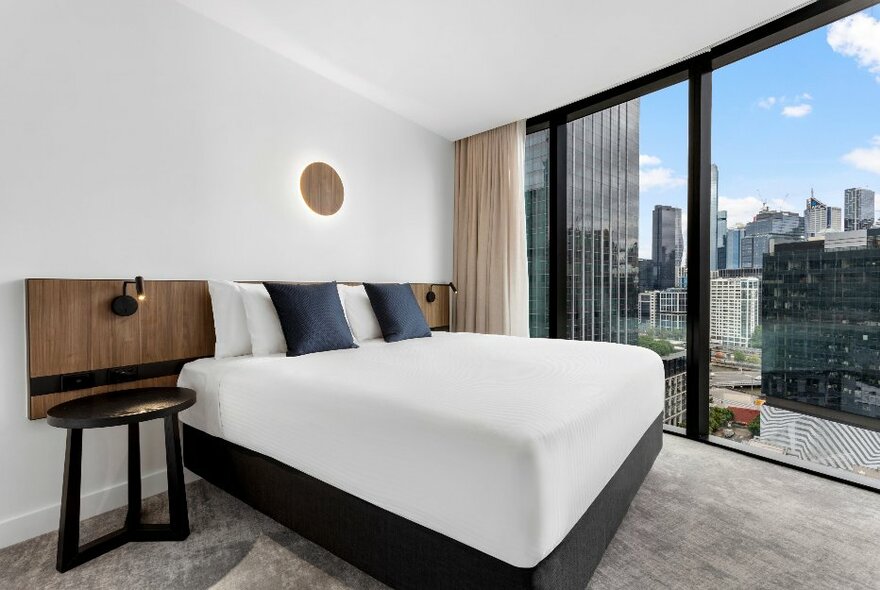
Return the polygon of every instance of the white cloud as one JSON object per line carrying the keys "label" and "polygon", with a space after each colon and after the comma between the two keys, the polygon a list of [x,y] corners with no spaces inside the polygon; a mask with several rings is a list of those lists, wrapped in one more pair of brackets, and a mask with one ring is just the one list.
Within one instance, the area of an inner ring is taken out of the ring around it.
{"label": "white cloud", "polygon": [[766,110],[775,110],[775,108],[781,107],[780,114],[786,117],[792,117],[797,118],[806,116],[812,112],[812,105],[808,104],[814,98],[809,92],[804,92],[796,95],[792,99],[785,95],[779,96],[771,96],[760,98],[756,103],[759,108]]}
{"label": "white cloud", "polygon": [[[764,204],[762,200],[756,196],[750,196],[739,198],[732,198],[723,196],[719,196],[718,210],[727,210],[728,227],[731,228],[740,223],[744,224],[752,221],[755,215],[760,211]],[[799,210],[792,204],[782,199],[769,199],[767,205],[772,209],[791,211]]]}
{"label": "white cloud", "polygon": [[686,184],[686,179],[675,174],[674,170],[661,166],[662,160],[658,157],[640,153],[639,160],[640,171],[639,169],[640,187],[640,191],[648,191],[656,189],[663,190],[682,186]]}
{"label": "white cloud", "polygon": [[855,148],[842,157],[843,161],[853,166],[858,169],[880,174],[880,134],[871,140],[871,147],[865,148]]}
{"label": "white cloud", "polygon": [[812,112],[812,105],[804,103],[801,104],[786,106],[782,110],[782,115],[791,118],[800,118],[806,116]]}
{"label": "white cloud", "polygon": [[640,170],[639,178],[641,191],[647,191],[656,189],[665,190],[686,185],[686,178],[676,176],[672,169],[663,167],[655,167],[657,168],[644,169]]}
{"label": "white cloud", "polygon": [[777,103],[778,99],[773,96],[760,99],[757,104],[760,108],[769,110]]}
{"label": "white cloud", "polygon": [[644,154],[640,154],[639,159],[639,167],[648,166],[657,166],[661,164],[661,159],[655,156],[648,155]]}
{"label": "white cloud", "polygon": [[863,12],[838,21],[829,26],[827,32],[827,42],[834,51],[842,55],[855,58],[859,66],[876,75],[876,79],[880,83],[880,21],[868,14]]}

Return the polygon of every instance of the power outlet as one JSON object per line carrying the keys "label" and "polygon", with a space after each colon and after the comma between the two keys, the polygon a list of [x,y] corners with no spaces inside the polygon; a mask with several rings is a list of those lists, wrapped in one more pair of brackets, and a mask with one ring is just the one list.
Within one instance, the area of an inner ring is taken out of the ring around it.
{"label": "power outlet", "polygon": [[138,380],[138,366],[129,366],[127,367],[122,367],[112,368],[107,370],[107,380],[108,384],[116,384],[129,382]]}
{"label": "power outlet", "polygon": [[61,391],[71,391],[95,387],[96,383],[96,376],[94,372],[85,372],[81,373],[61,375]]}

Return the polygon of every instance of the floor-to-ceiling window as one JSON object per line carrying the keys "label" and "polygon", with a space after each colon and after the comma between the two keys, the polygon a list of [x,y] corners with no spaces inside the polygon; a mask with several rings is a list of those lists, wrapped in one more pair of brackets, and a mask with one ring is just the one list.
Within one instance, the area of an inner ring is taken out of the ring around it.
{"label": "floor-to-ceiling window", "polygon": [[880,488],[880,225],[875,190],[880,189],[880,7],[865,0],[819,1],[676,65],[591,98],[531,119],[526,159],[532,335],[636,344],[654,349],[663,359],[667,375],[665,426],[699,440],[744,451],[871,487]]}
{"label": "floor-to-ceiling window", "polygon": [[712,158],[714,179],[713,220],[720,229],[722,213],[726,232],[718,232],[711,278],[711,389],[710,434],[750,451],[776,455],[880,487],[880,431],[855,426],[867,418],[880,421],[880,236],[874,192],[880,181],[880,8],[863,11],[716,70],[713,74]]}
{"label": "floor-to-ceiling window", "polygon": [[[566,169],[565,198],[565,332],[561,336],[571,339],[622,343],[650,347],[663,357],[667,380],[665,422],[678,428],[685,424],[686,362],[685,337],[687,305],[684,240],[687,194],[687,84],[681,83],[570,121],[564,126]],[[549,233],[548,214],[549,182],[549,132],[545,129],[526,135],[526,200],[529,263],[531,336],[549,336]]]}
{"label": "floor-to-ceiling window", "polygon": [[525,146],[525,188],[529,292],[529,327],[531,337],[547,337],[549,333],[549,250],[548,189],[549,177],[549,131],[545,129],[527,135]]}

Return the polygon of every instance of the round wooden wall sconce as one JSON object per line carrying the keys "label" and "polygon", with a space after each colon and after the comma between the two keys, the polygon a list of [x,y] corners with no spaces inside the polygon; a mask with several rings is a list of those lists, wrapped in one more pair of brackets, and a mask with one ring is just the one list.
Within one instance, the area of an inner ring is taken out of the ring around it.
{"label": "round wooden wall sconce", "polygon": [[342,206],[344,199],[344,189],[341,179],[335,170],[327,164],[322,162],[314,162],[306,167],[300,178],[300,186],[302,197],[311,210],[318,214],[326,216],[335,214]]}

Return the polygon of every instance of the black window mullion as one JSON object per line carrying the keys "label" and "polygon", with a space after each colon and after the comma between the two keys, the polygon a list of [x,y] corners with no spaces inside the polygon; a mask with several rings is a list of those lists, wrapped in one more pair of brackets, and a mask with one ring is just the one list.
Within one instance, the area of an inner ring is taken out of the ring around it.
{"label": "black window mullion", "polygon": [[708,437],[709,433],[710,303],[710,199],[712,73],[709,61],[695,63],[689,71],[688,108],[689,123],[688,136],[688,149],[687,280],[687,321],[686,434],[692,438]]}
{"label": "black window mullion", "polygon": [[566,190],[567,166],[567,134],[566,123],[563,118],[554,118],[549,125],[549,149],[548,164],[550,172],[548,181],[549,269],[549,338],[565,338],[567,313],[566,307],[567,249]]}

